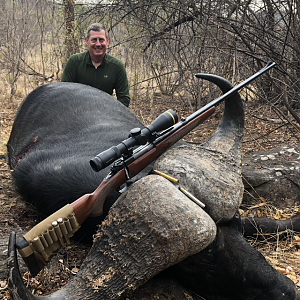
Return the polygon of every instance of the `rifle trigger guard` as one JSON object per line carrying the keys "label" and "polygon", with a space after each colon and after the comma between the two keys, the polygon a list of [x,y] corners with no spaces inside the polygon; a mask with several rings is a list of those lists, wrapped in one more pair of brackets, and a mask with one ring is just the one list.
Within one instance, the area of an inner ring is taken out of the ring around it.
{"label": "rifle trigger guard", "polygon": [[124,193],[128,188],[128,186],[126,182],[125,185],[121,190],[120,188],[119,192],[120,194]]}

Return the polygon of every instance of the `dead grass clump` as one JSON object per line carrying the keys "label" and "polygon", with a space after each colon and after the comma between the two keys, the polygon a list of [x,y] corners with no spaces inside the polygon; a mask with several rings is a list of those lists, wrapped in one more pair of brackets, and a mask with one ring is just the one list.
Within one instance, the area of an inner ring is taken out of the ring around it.
{"label": "dead grass clump", "polygon": [[[260,234],[255,238],[251,238],[247,239],[248,243],[260,252],[266,259],[276,270],[290,278],[295,283],[298,288],[300,288],[300,233],[290,230],[285,230],[285,231],[269,234]],[[265,217],[277,220],[283,220],[291,217],[299,211],[299,206],[292,207],[281,210],[263,201],[255,206],[249,207],[246,211],[241,211],[241,215],[244,217]]]}

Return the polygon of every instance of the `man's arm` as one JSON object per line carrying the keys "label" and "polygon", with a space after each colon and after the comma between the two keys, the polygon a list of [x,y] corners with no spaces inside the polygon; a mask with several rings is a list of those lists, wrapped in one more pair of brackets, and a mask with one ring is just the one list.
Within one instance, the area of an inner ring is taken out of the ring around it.
{"label": "man's arm", "polygon": [[68,60],[65,67],[61,78],[61,82],[76,82],[76,70],[75,65],[77,65],[73,62],[72,55]]}
{"label": "man's arm", "polygon": [[129,106],[130,102],[130,98],[128,82],[127,74],[125,68],[123,64],[121,64],[119,68],[118,76],[117,78],[115,90],[116,90],[116,95],[118,100],[127,107]]}

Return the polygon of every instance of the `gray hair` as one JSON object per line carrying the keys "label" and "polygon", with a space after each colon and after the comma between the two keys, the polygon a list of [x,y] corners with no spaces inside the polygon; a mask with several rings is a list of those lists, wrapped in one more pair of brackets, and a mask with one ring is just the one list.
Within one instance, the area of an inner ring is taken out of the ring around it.
{"label": "gray hair", "polygon": [[107,29],[106,29],[104,25],[100,23],[94,23],[90,25],[87,30],[86,38],[89,38],[90,34],[90,31],[94,31],[101,32],[99,31],[103,30],[105,31],[105,35],[107,39],[109,38]]}

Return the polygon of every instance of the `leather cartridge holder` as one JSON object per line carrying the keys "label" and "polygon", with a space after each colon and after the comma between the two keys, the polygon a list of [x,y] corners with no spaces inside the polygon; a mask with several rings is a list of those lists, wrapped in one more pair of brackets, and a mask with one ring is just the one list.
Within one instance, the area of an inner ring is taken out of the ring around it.
{"label": "leather cartridge holder", "polygon": [[73,236],[74,234],[80,227],[79,223],[78,223],[71,205],[68,204],[62,208],[45,219],[34,227],[22,237],[27,241],[25,248],[21,246],[21,241],[17,242],[17,247],[20,254],[24,259],[28,257],[33,254],[46,266],[51,257],[59,248],[64,247],[70,243],[69,238]]}

